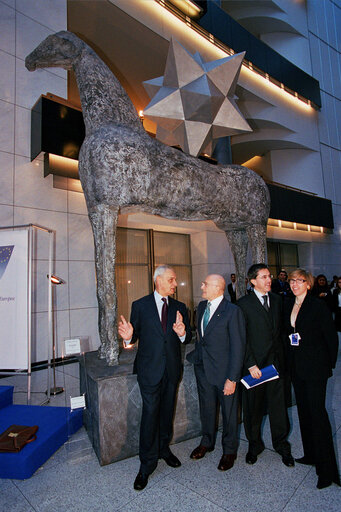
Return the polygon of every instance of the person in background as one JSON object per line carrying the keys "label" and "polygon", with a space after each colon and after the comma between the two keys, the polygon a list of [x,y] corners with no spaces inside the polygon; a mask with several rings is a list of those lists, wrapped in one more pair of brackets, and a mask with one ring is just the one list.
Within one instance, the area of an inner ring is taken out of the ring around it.
{"label": "person in background", "polygon": [[281,269],[277,276],[277,279],[272,280],[271,290],[272,292],[277,294],[283,297],[292,296],[292,292],[291,292],[289,284],[287,280],[287,272],[283,269]]}
{"label": "person in background", "polygon": [[335,325],[336,329],[340,334],[341,330],[341,278],[340,276],[337,280],[336,287],[333,292],[333,309],[335,316]]}
{"label": "person in background", "polygon": [[236,277],[235,273],[231,273],[230,278],[231,276],[231,282],[232,283],[228,284],[228,292],[230,296],[231,303],[235,304],[236,302]]}
{"label": "person in background", "polygon": [[325,405],[327,380],[331,375],[336,363],[338,350],[338,339],[331,313],[326,304],[310,293],[314,282],[312,274],[303,269],[297,269],[289,274],[289,281],[294,297],[286,300],[284,304],[284,329],[288,352],[288,365],[295,393],[297,407],[304,454],[301,458],[296,459],[297,463],[315,466],[318,477],[317,488],[321,489],[329,486],[334,482],[340,486],[340,482],[333,443],[331,427]]}
{"label": "person in background", "polygon": [[251,284],[248,279],[249,278],[245,278],[246,294],[250,294],[251,293],[253,289]]}
{"label": "person in background", "polygon": [[332,281],[331,281],[329,286],[331,291],[332,294],[334,290],[336,287],[337,289],[338,277],[337,275],[334,275]]}
{"label": "person in background", "polygon": [[319,274],[316,278],[315,283],[311,291],[311,294],[325,302],[325,303],[331,312],[333,309],[332,299],[332,295],[328,284],[326,276],[322,274]]}

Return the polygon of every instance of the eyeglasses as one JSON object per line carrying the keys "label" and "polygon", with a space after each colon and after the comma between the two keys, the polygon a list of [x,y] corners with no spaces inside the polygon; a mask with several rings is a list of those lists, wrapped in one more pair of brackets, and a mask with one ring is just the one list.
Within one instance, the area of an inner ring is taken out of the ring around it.
{"label": "eyeglasses", "polygon": [[307,281],[307,280],[300,278],[296,278],[298,279],[289,279],[289,283],[292,284],[299,283],[297,284],[302,284]]}
{"label": "eyeglasses", "polygon": [[203,282],[202,281],[201,286],[207,287],[208,286],[219,286],[218,284],[214,283],[212,283]]}
{"label": "eyeglasses", "polygon": [[273,275],[259,275],[255,278],[258,279],[264,279],[262,280],[268,279],[272,279],[273,277]]}

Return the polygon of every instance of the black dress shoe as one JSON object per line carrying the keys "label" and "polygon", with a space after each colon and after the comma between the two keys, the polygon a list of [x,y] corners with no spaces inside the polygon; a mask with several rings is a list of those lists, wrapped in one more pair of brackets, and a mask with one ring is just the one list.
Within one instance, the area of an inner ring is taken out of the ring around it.
{"label": "black dress shoe", "polygon": [[255,463],[256,463],[257,459],[257,455],[251,454],[253,453],[248,452],[246,455],[246,456],[245,460],[247,464],[251,464],[251,465]]}
{"label": "black dress shoe", "polygon": [[209,448],[202,445],[200,445],[194,449],[190,455],[190,458],[196,460],[202,459],[206,454],[208,452],[212,452],[214,448]]}
{"label": "black dress shoe", "polygon": [[226,471],[232,468],[234,464],[234,462],[237,456],[236,454],[223,454],[220,460],[218,467],[218,469],[222,471]]}
{"label": "black dress shoe", "polygon": [[293,467],[295,466],[295,462],[293,457],[290,455],[282,455],[282,462],[288,467]]}
{"label": "black dress shoe", "polygon": [[134,489],[139,491],[144,489],[146,486],[148,482],[148,477],[149,475],[139,472],[136,477],[134,484]]}
{"label": "black dress shoe", "polygon": [[166,463],[167,465],[171,467],[176,468],[181,466],[181,462],[180,461],[174,454],[170,452],[167,456],[163,457],[161,457]]}
{"label": "black dress shoe", "polygon": [[331,478],[327,478],[325,477],[319,476],[317,485],[315,486],[319,489],[322,489],[328,487],[332,484],[332,480]]}
{"label": "black dress shoe", "polygon": [[314,466],[315,464],[312,460],[305,456],[304,456],[300,458],[295,458],[295,461],[300,464],[307,465],[309,465]]}

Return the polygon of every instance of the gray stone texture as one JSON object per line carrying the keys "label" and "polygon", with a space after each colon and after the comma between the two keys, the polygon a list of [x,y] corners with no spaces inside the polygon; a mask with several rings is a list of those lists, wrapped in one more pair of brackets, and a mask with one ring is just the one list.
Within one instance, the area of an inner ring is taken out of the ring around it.
{"label": "gray stone texture", "polygon": [[88,45],[71,32],[63,31],[47,37],[26,59],[26,66],[30,71],[46,67],[60,67],[74,70],[80,94],[86,134],[79,156],[79,174],[86,200],[90,220],[94,234],[99,312],[100,357],[105,358],[108,365],[117,365],[119,358],[119,347],[117,337],[117,300],[115,283],[116,233],[117,220],[119,212],[128,212],[136,209],[171,219],[194,221],[211,220],[225,232],[234,257],[237,279],[237,294],[243,294],[245,287],[247,244],[251,242],[253,262],[265,261],[266,252],[266,228],[270,204],[268,189],[262,179],[249,169],[237,165],[215,166],[167,146],[152,138],[145,132],[134,107],[120,83],[105,64]]}
{"label": "gray stone texture", "polygon": [[[86,393],[87,407],[84,413],[84,423],[100,464],[105,465],[137,454],[139,447],[139,431],[142,408],[142,401],[136,377],[132,372],[134,354],[131,352],[123,354],[119,366],[107,366],[104,360],[98,359],[96,352],[90,352],[80,359],[80,381],[81,393]],[[183,377],[178,390],[178,396],[174,421],[174,433],[172,442],[175,443],[198,436],[201,432],[201,428],[197,390],[193,367],[185,361]],[[192,350],[194,345],[189,345],[186,350]]]}

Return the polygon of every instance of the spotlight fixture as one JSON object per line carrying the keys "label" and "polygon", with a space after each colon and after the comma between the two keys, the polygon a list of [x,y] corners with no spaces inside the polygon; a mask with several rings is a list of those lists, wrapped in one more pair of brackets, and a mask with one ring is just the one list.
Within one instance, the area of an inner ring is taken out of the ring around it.
{"label": "spotlight fixture", "polygon": [[48,280],[50,276],[51,283],[56,285],[65,284],[65,281],[59,277],[52,274],[51,275],[47,274],[47,278]]}

